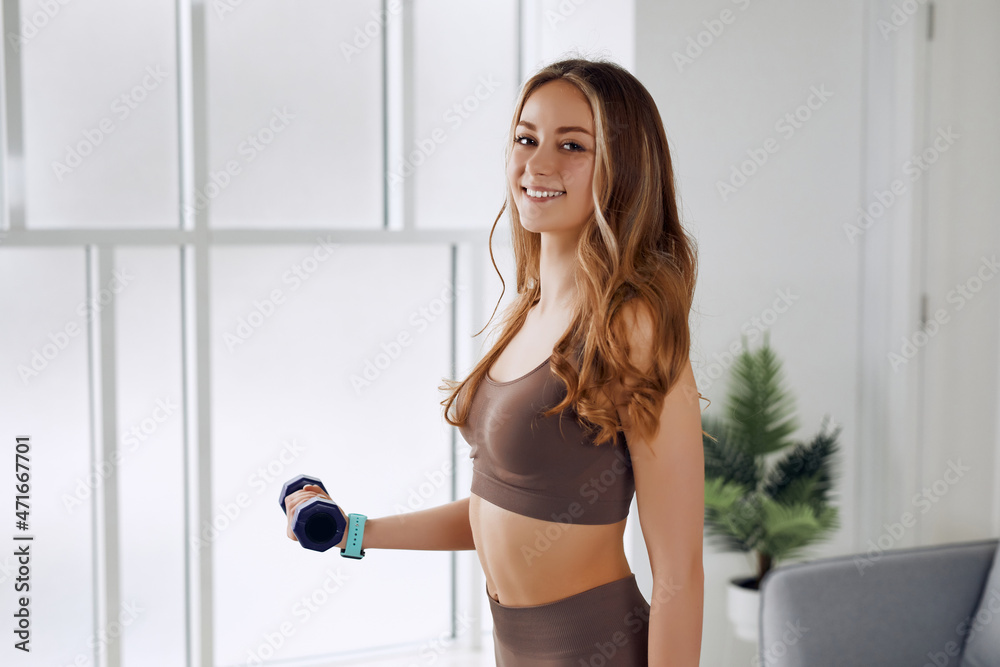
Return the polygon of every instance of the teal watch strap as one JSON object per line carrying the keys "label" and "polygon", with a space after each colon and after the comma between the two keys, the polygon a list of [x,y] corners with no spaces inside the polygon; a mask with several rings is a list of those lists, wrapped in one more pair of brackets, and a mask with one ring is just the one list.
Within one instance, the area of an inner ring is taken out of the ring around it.
{"label": "teal watch strap", "polygon": [[366,515],[351,512],[348,516],[349,521],[346,548],[341,549],[341,555],[347,558],[360,559],[366,554],[361,548],[363,541],[363,531],[366,519]]}

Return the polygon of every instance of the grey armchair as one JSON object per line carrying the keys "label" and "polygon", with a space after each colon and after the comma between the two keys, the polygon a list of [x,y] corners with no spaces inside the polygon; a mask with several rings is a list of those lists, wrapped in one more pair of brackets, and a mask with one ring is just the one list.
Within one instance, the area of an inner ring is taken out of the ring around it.
{"label": "grey armchair", "polygon": [[979,541],[900,549],[830,558],[778,567],[768,572],[761,582],[758,665],[772,667],[975,667],[1000,666],[1000,556],[997,552],[998,538]]}

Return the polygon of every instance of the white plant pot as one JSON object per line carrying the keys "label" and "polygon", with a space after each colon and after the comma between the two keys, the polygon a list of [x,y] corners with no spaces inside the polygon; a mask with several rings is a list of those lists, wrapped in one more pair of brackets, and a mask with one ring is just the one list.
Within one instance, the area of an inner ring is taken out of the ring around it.
{"label": "white plant pot", "polygon": [[727,587],[727,612],[735,633],[738,638],[745,641],[756,643],[758,639],[759,598],[759,590],[749,589],[739,585],[741,583],[752,581],[755,577],[739,577],[729,580]]}

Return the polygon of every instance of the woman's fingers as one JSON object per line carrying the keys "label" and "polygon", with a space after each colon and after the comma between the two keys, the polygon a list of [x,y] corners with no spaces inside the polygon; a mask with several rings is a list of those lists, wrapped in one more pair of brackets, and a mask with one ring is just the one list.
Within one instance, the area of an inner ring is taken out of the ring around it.
{"label": "woman's fingers", "polygon": [[308,490],[312,491],[315,495],[331,500],[333,499],[319,486],[315,485],[306,485],[303,490]]}
{"label": "woman's fingers", "polygon": [[322,492],[320,487],[312,485],[307,486],[288,495],[285,499],[285,503],[286,511],[290,512],[297,505],[313,497],[319,496],[329,499],[328,495]]}
{"label": "woman's fingers", "polygon": [[286,514],[288,519],[287,524],[286,533],[291,540],[299,541],[292,531],[292,515],[296,507],[300,504],[314,497],[322,497],[332,501],[329,495],[323,492],[322,488],[316,485],[310,484],[286,496],[285,501]]}

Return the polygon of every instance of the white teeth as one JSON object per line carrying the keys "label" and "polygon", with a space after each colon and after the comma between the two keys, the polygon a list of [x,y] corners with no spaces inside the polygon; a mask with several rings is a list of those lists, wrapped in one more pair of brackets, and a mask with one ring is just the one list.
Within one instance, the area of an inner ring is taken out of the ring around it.
{"label": "white teeth", "polygon": [[525,187],[527,193],[531,196],[536,197],[552,197],[559,196],[566,193],[564,192],[560,192],[536,191]]}

